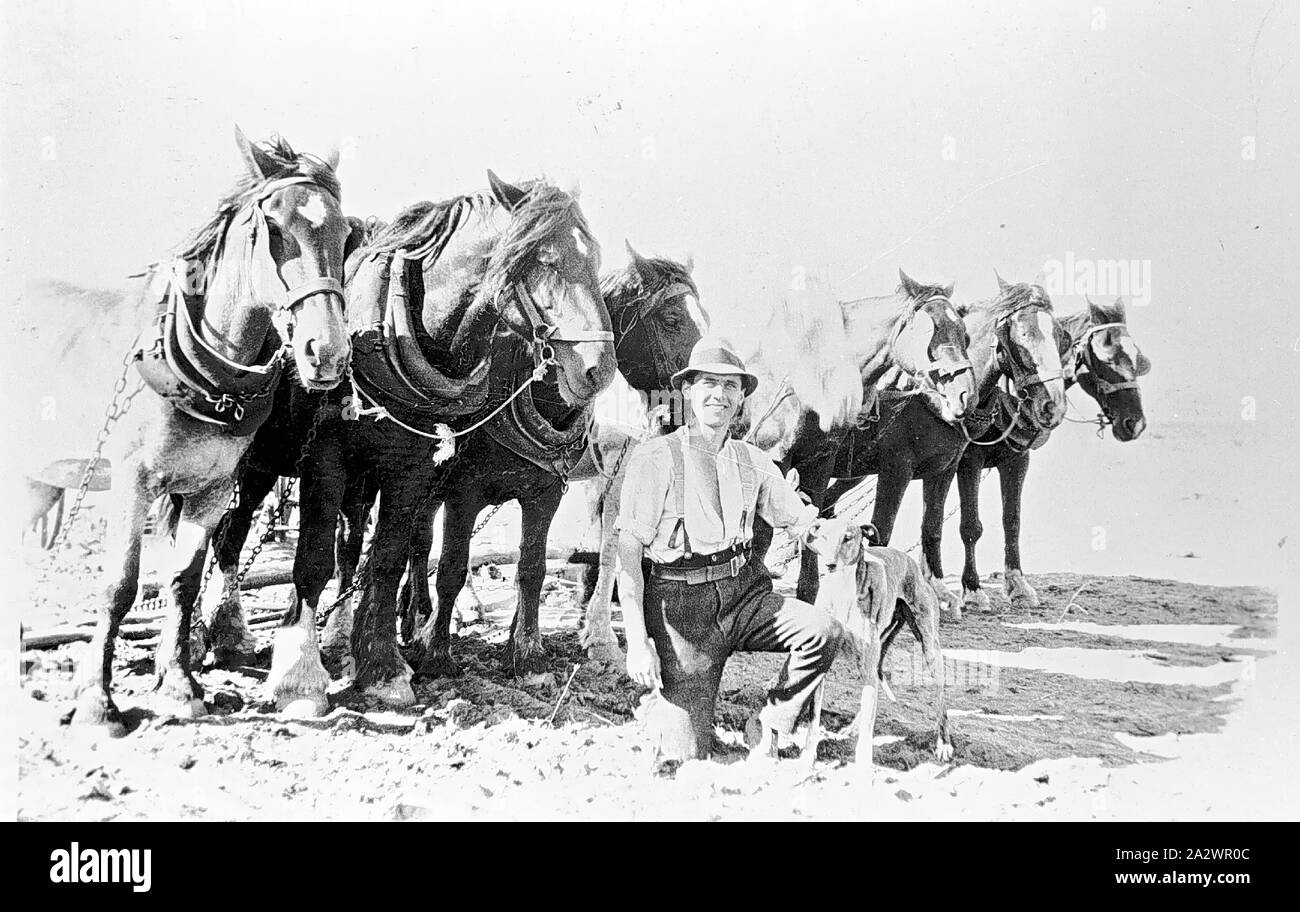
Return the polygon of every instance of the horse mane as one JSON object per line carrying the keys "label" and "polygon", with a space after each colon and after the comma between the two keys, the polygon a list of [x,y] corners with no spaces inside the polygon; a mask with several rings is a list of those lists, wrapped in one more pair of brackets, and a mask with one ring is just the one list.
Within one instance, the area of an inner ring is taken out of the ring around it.
{"label": "horse mane", "polygon": [[[579,228],[588,247],[594,250],[599,248],[576,201],[571,195],[541,179],[519,185],[526,193],[510,214],[510,222],[498,242],[489,261],[479,292],[487,300],[493,300],[507,285],[520,278],[527,265],[535,261],[538,246],[564,226]],[[454,221],[459,220],[467,207],[486,211],[502,206],[488,191],[475,194],[458,196],[438,203],[423,201],[407,207],[388,225],[377,229],[366,247],[370,252],[385,253],[401,249],[418,249],[436,237],[446,234]]]}
{"label": "horse mane", "polygon": [[565,226],[578,229],[585,243],[594,254],[599,248],[575,197],[541,179],[520,185],[526,194],[511,212],[510,223],[492,254],[480,294],[491,301],[509,284],[521,278],[524,269],[536,259],[538,246]]}
{"label": "horse mane", "polygon": [[376,222],[366,242],[367,250],[377,253],[388,253],[400,249],[414,249],[422,246],[434,237],[443,233],[460,206],[467,204],[473,205],[476,200],[470,196],[460,196],[439,202],[421,201],[406,207],[389,223]]}
{"label": "horse mane", "polygon": [[631,263],[627,269],[607,273],[600,278],[600,290],[607,303],[612,301],[620,303],[641,298],[653,298],[671,285],[677,283],[686,284],[698,298],[698,288],[684,265],[668,259],[649,257],[643,257],[641,261],[646,268],[642,269]]}
{"label": "horse mane", "polygon": [[980,312],[993,319],[998,319],[1011,314],[1027,306],[1039,306],[1052,313],[1052,303],[1050,297],[1040,285],[1029,283],[1012,284],[1001,291],[995,298],[973,304],[971,310]]}
{"label": "horse mane", "polygon": [[[1120,323],[1127,322],[1123,300],[1099,304],[1089,300],[1085,308],[1077,312],[1057,318],[1057,324],[1069,337],[1071,341],[1077,340],[1088,328],[1099,323],[1116,322]],[[1094,319],[1094,311],[1101,316],[1099,321]]]}
{"label": "horse mane", "polygon": [[823,431],[852,421],[862,406],[862,380],[860,370],[845,329],[843,309],[828,287],[810,278],[803,289],[793,291],[773,308],[766,338],[782,340],[782,344],[767,346],[761,353],[779,383],[783,377],[804,408],[817,411]]}
{"label": "horse mane", "polygon": [[948,298],[948,288],[944,285],[924,285],[918,284],[919,296],[910,299],[903,283],[901,281],[894,292],[902,296],[910,305],[909,312],[934,297]]}
{"label": "horse mane", "polygon": [[260,149],[279,167],[272,173],[260,179],[246,171],[238,178],[233,188],[220,200],[215,214],[176,249],[175,255],[183,260],[197,261],[207,264],[216,251],[231,219],[270,182],[288,177],[301,176],[309,178],[336,198],[341,200],[339,180],[330,165],[314,155],[296,153],[286,140],[274,135],[270,140],[257,142]]}

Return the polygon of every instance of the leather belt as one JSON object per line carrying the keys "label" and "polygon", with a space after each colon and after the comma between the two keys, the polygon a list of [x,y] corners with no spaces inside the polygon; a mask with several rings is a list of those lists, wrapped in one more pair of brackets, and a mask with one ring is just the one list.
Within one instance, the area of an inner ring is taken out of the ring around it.
{"label": "leather belt", "polygon": [[670,581],[683,581],[691,585],[707,583],[737,577],[752,555],[752,547],[749,542],[706,555],[694,555],[689,560],[684,559],[668,564],[650,562],[650,573],[654,578]]}

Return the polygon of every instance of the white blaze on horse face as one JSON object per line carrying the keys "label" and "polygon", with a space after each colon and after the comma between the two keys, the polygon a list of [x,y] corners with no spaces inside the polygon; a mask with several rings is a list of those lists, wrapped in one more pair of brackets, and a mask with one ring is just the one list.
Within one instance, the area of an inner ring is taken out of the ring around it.
{"label": "white blaze on horse face", "polygon": [[936,326],[932,318],[924,310],[916,312],[912,318],[908,344],[904,347],[908,350],[902,353],[910,359],[910,363],[902,364],[907,369],[923,369],[929,362],[929,349],[934,337]]}
{"label": "white blaze on horse face", "polygon": [[1116,367],[1124,375],[1126,379],[1136,379],[1141,354],[1135,342],[1127,335],[1122,335],[1119,344],[1120,350],[1128,357],[1129,363],[1132,367],[1131,372],[1134,376],[1128,377],[1129,371],[1122,367]]}
{"label": "white blaze on horse face", "polygon": [[1040,354],[1042,361],[1041,367],[1048,373],[1060,373],[1061,367],[1060,354],[1056,345],[1051,341],[1055,339],[1054,321],[1049,313],[1040,310],[1035,316],[1042,339],[1049,343],[1040,346]]}
{"label": "white blaze on horse face", "polygon": [[689,316],[695,324],[701,335],[707,334],[709,329],[709,320],[702,308],[696,296],[692,294],[688,294],[684,296],[685,305]]}
{"label": "white blaze on horse face", "polygon": [[327,208],[321,194],[312,192],[308,201],[298,207],[298,213],[304,218],[315,228],[319,228],[324,222],[327,216]]}
{"label": "white blaze on horse face", "polygon": [[574,226],[572,232],[577,250],[584,257],[588,257],[590,252],[580,229]]}

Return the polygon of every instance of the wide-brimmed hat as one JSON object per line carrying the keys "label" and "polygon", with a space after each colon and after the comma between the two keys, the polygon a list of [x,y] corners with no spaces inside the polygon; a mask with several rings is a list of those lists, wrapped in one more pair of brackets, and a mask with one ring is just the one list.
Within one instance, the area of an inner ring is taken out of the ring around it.
{"label": "wide-brimmed hat", "polygon": [[758,384],[757,376],[747,371],[744,362],[736,353],[730,342],[718,337],[706,337],[700,339],[693,347],[687,367],[676,373],[671,377],[673,388],[678,388],[685,382],[692,380],[697,373],[740,376],[743,393],[746,398],[753,393]]}

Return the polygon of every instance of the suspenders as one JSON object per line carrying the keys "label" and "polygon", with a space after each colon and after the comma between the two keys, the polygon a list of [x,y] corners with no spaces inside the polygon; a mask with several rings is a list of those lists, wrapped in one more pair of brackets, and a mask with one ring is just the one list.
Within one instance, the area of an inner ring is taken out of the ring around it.
{"label": "suspenders", "polygon": [[[737,535],[732,542],[732,546],[744,544],[752,538],[753,505],[756,505],[757,482],[756,472],[750,452],[743,443],[728,441],[724,454],[736,459],[740,476],[743,506]],[[668,445],[673,465],[672,483],[674,495],[673,514],[676,521],[668,541],[668,548],[677,548],[679,532],[685,558],[690,559],[693,554],[685,522],[685,466],[683,437],[675,433],[668,437]]]}

